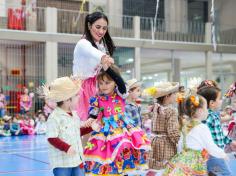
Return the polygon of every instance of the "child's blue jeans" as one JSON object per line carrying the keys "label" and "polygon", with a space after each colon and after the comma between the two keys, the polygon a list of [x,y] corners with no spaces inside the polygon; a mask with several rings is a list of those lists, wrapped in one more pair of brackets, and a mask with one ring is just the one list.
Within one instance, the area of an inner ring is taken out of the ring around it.
{"label": "child's blue jeans", "polygon": [[54,176],[85,176],[84,168],[80,168],[78,165],[77,167],[65,168],[54,168],[53,171]]}
{"label": "child's blue jeans", "polygon": [[224,159],[220,158],[212,157],[214,156],[209,156],[209,158],[207,162],[207,168],[208,172],[210,172],[218,176],[232,176],[232,174],[229,168]]}

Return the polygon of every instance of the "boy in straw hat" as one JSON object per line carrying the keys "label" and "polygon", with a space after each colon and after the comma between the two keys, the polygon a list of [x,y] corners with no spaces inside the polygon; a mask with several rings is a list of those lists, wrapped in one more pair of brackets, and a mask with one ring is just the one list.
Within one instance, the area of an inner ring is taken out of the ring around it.
{"label": "boy in straw hat", "polygon": [[177,110],[174,106],[176,99],[176,94],[179,89],[179,83],[173,82],[167,82],[163,83],[160,83],[157,87],[153,87],[145,89],[144,92],[148,95],[152,96],[155,101],[153,110],[152,127],[152,133],[156,136],[152,140],[152,151],[150,154],[149,166],[151,169],[155,169],[159,170],[164,168],[167,161],[171,159],[177,152],[177,148],[176,146],[179,140],[180,136],[179,126],[178,119],[178,114]]}
{"label": "boy in straw hat", "polygon": [[[54,110],[50,115],[47,121],[47,139],[49,143],[49,155],[50,163],[52,167],[54,176],[62,176],[80,176],[84,175],[83,160],[83,151],[80,136],[93,130],[91,129],[79,128],[81,127],[80,119],[74,110],[77,104],[78,99],[77,95],[79,91],[82,83],[78,80],[74,80],[68,77],[62,77],[55,80],[48,86],[43,86],[41,89],[41,95],[47,100],[53,101],[57,103],[57,106]],[[88,123],[85,124],[89,125]]]}
{"label": "boy in straw hat", "polygon": [[128,87],[129,96],[127,97],[126,102],[125,110],[128,115],[134,120],[135,126],[137,126],[142,127],[141,112],[141,106],[138,104],[137,103],[138,98],[141,96],[141,82],[140,82],[135,79],[131,79],[126,82]]}

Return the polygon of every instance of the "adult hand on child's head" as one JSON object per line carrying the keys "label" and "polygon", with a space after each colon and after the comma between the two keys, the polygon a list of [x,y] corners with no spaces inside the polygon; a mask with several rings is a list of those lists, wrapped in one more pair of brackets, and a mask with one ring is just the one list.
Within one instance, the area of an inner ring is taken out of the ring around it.
{"label": "adult hand on child's head", "polygon": [[114,59],[113,58],[109,56],[108,59],[108,63],[109,63],[111,64],[109,65],[114,64]]}
{"label": "adult hand on child's head", "polygon": [[72,146],[71,145],[67,152],[68,155],[72,155],[71,156],[76,154],[76,152]]}
{"label": "adult hand on child's head", "polygon": [[102,66],[105,72],[109,67],[109,65],[107,64],[106,64],[102,65]]}
{"label": "adult hand on child's head", "polygon": [[112,58],[108,55],[104,55],[101,59],[101,63],[102,65],[106,64],[110,66],[112,64],[114,64],[114,59]]}

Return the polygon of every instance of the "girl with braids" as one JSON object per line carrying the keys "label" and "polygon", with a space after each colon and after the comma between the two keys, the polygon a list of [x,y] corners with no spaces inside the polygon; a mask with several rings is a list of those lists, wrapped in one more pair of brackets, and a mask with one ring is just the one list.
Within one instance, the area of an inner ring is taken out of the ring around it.
{"label": "girl with braids", "polygon": [[73,75],[78,77],[83,80],[82,87],[79,94],[79,102],[77,111],[79,116],[82,120],[86,120],[88,117],[89,98],[95,95],[97,90],[96,89],[96,77],[102,67],[101,64],[113,64],[114,62],[113,58],[110,58],[113,54],[115,47],[113,42],[108,31],[108,19],[106,15],[101,12],[96,12],[87,15],[85,19],[85,23],[84,34],[82,38],[76,45],[74,50],[73,71]]}
{"label": "girl with braids", "polygon": [[206,119],[208,114],[207,105],[206,100],[202,97],[198,95],[189,95],[183,102],[183,111],[189,118],[184,125],[182,130],[183,132],[183,150],[178,154],[171,159],[168,163],[163,176],[172,175],[179,176],[202,175],[207,175],[207,169],[206,164],[208,153],[213,156],[220,158],[226,158],[227,156],[224,151],[215,144],[212,137],[209,129],[206,124],[201,123],[201,121]]}

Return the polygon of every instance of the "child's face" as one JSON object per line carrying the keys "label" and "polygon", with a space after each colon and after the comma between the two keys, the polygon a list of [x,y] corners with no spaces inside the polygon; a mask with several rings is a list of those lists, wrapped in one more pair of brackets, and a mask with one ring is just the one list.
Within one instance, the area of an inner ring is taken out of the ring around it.
{"label": "child's face", "polygon": [[219,110],[221,108],[222,104],[221,93],[219,92],[215,101],[212,101],[211,99],[210,104],[210,109],[215,110]]}
{"label": "child's face", "polygon": [[232,110],[231,108],[227,108],[225,111],[226,114],[230,115],[230,114]]}
{"label": "child's face", "polygon": [[78,104],[79,98],[78,97],[80,96],[77,95],[73,97],[72,97],[70,102],[70,106],[71,110],[76,110]]}
{"label": "child's face", "polygon": [[135,100],[141,96],[141,87],[137,87],[131,91],[129,91],[129,95],[131,98],[131,99]]}
{"label": "child's face", "polygon": [[19,121],[15,118],[13,118],[13,123],[17,123]]}
{"label": "child's face", "polygon": [[166,101],[168,104],[172,104],[176,102],[177,94],[177,92],[175,92],[166,97]]}
{"label": "child's face", "polygon": [[26,87],[24,90],[25,95],[26,94],[28,94],[28,89]]}
{"label": "child's face", "polygon": [[98,85],[99,89],[102,94],[109,95],[113,93],[116,85],[114,81],[113,80],[109,80],[105,75],[103,78],[103,79],[98,80]]}

